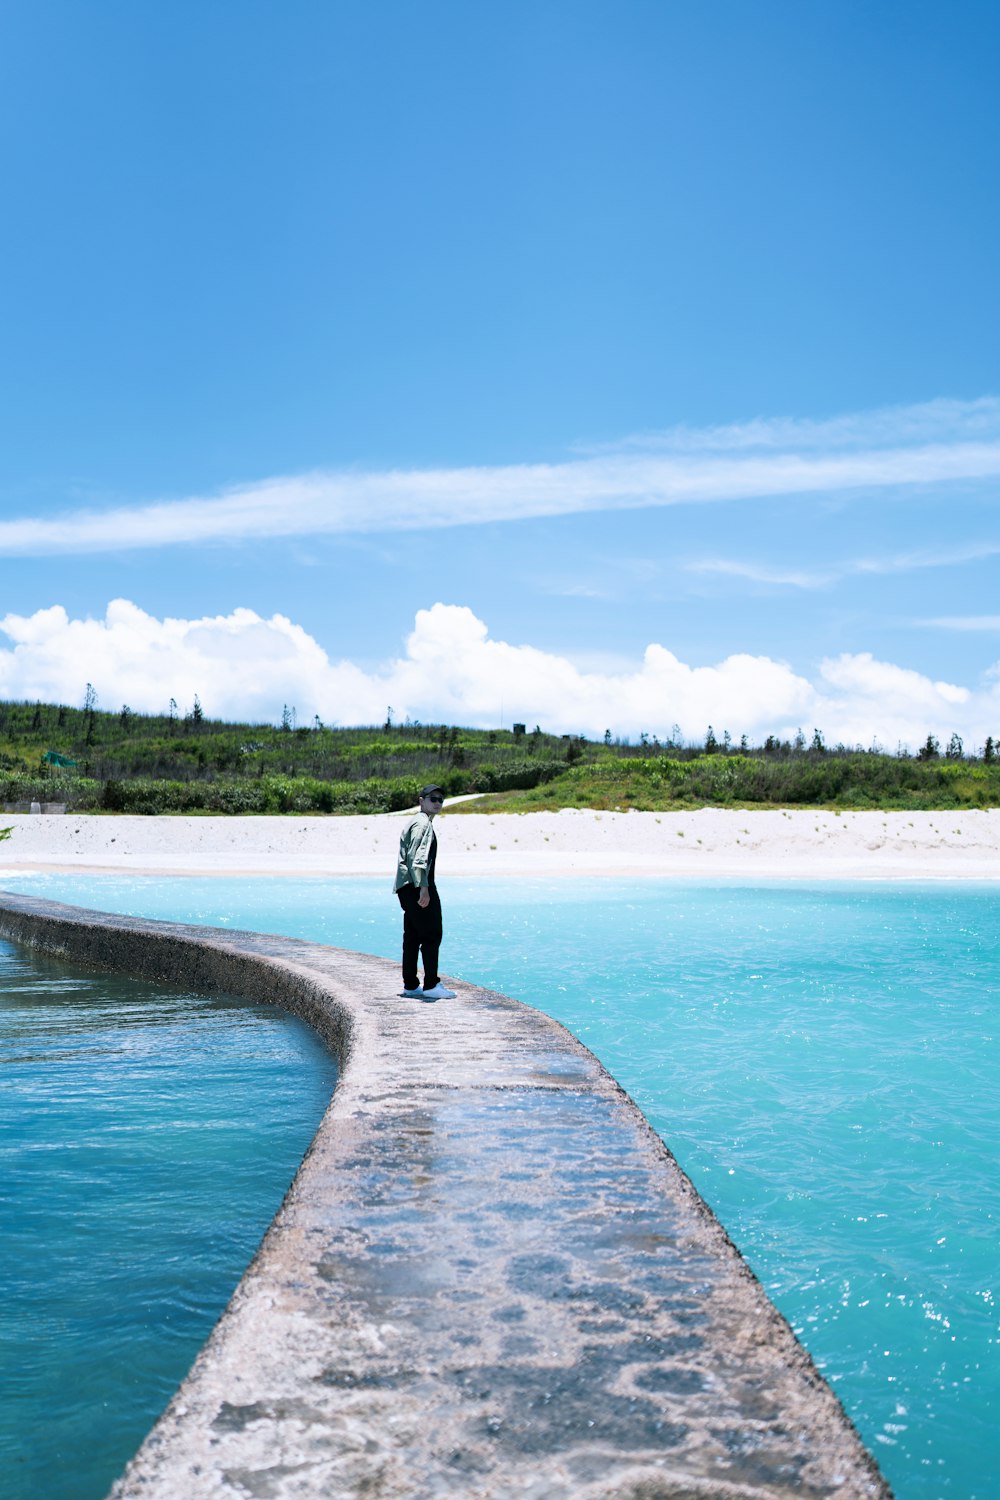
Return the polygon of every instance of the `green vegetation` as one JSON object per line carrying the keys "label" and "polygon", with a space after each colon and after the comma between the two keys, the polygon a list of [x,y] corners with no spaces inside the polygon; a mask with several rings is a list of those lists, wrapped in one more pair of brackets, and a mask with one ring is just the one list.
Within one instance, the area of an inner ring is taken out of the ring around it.
{"label": "green vegetation", "polygon": [[703,746],[684,745],[677,730],[664,744],[643,734],[638,744],[545,734],[542,730],[487,731],[386,721],[381,728],[296,727],[294,711],[286,708],[280,726],[223,723],[206,717],[197,699],[183,716],[173,702],[163,716],[101,711],[89,684],[82,708],[0,702],[0,798],[4,803],[57,802],[79,812],[276,814],[383,812],[413,806],[421,784],[437,780],[449,795],[491,793],[490,809],[521,811],[579,807],[659,810],[707,805],[863,808],[958,808],[1000,806],[1000,752],[992,736],[978,755],[967,755],[957,734],[943,751],[931,735],[916,756],[825,745],[821,732],[784,743],[771,737],[758,749],[708,731]]}
{"label": "green vegetation", "polygon": [[315,721],[308,727],[295,727],[294,711],[286,709],[280,726],[224,723],[206,718],[197,699],[191,711],[181,716],[174,704],[166,715],[139,715],[125,705],[116,713],[101,712],[89,687],[82,709],[26,703],[0,703],[0,800],[6,803],[63,802],[72,810],[141,813],[342,813],[391,811],[414,805],[420,785],[434,779],[451,795],[534,787],[566,770],[568,741],[547,734],[482,731],[408,724],[378,728],[330,729]]}
{"label": "green vegetation", "polygon": [[[551,782],[523,792],[512,793],[491,802],[491,811],[527,812],[576,807],[610,810],[665,810],[705,806],[764,807],[811,806],[844,809],[952,809],[1000,806],[1000,766],[979,762],[927,761],[862,751],[832,751],[819,758],[809,752],[782,758],[763,754],[700,754],[684,760],[662,755],[643,760],[602,758],[593,764],[573,767]],[[476,811],[476,804],[464,804],[455,811]]]}

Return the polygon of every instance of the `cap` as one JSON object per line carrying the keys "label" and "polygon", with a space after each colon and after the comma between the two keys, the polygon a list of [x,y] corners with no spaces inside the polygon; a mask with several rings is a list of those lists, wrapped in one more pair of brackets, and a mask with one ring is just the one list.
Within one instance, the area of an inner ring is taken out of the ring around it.
{"label": "cap", "polygon": [[421,799],[435,793],[440,793],[443,799],[445,794],[442,787],[437,784],[428,784],[421,789],[419,795]]}

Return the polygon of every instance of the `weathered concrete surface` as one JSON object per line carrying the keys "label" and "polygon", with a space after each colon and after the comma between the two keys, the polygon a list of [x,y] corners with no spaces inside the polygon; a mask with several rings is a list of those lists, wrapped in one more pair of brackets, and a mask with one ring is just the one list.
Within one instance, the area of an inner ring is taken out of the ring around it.
{"label": "weathered concrete surface", "polygon": [[290,939],[118,918],[8,894],[0,898],[0,933],[77,960],[281,1003],[318,1027],[342,1058],[336,1094],[291,1190],[228,1308],[170,1406],[112,1493],[116,1500],[354,1497],[524,1497],[528,1500],[706,1500],[710,1497],[884,1497],[890,1494],[833,1395],[701,1200],[634,1105],[588,1051],[555,1022],[497,993],[462,985],[457,1000],[432,1006],[398,998],[394,964]]}

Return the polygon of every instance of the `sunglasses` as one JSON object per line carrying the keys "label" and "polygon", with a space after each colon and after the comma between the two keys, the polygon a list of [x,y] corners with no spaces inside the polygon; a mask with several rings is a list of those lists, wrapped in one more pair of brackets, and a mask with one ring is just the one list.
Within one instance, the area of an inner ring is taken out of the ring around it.
{"label": "sunglasses", "polygon": [[437,795],[430,795],[424,800],[428,800],[434,803],[443,804],[444,799],[443,796]]}

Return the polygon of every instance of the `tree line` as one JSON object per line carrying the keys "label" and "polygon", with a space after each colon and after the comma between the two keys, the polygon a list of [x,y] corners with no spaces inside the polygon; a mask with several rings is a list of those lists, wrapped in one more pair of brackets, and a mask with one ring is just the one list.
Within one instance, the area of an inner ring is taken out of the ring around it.
{"label": "tree line", "polygon": [[709,727],[699,743],[684,739],[676,725],[664,739],[643,732],[636,739],[555,734],[517,722],[508,729],[484,730],[397,720],[390,707],[381,724],[348,728],[324,725],[317,716],[303,726],[287,704],[277,724],[219,721],[207,715],[197,697],[183,710],[171,699],[164,714],[138,714],[127,705],[103,711],[89,683],[80,706],[0,701],[0,796],[5,803],[60,802],[75,810],[119,812],[320,813],[391,811],[412,805],[420,784],[437,780],[449,795],[497,793],[497,805],[677,806],[702,804],[892,806],[995,806],[1000,802],[1000,753],[992,735],[976,753],[969,753],[957,732],[942,746],[932,733],[912,756],[901,747],[828,745],[820,729],[783,739],[770,734],[757,746]]}

